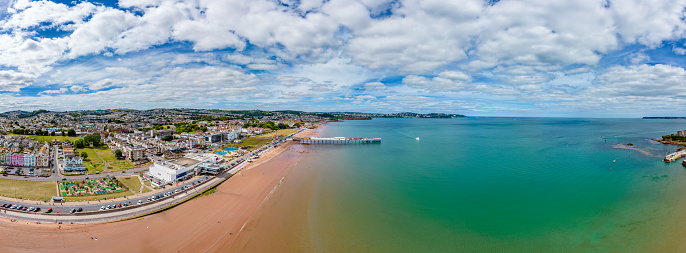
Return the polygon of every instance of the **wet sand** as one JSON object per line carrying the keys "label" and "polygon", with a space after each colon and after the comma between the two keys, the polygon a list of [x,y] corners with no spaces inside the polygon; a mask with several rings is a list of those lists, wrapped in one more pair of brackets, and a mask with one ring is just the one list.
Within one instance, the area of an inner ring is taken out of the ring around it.
{"label": "wet sand", "polygon": [[[8,219],[0,219],[0,248],[4,252],[44,252],[48,250],[52,252],[227,252],[231,244],[244,226],[266,201],[275,188],[305,153],[299,152],[305,148],[298,144],[288,143],[264,156],[218,187],[215,193],[195,199],[167,211],[139,219],[106,224],[87,225],[69,224],[29,224],[25,221],[12,222]],[[305,131],[302,135],[306,135],[310,131]]]}
{"label": "wet sand", "polygon": [[[316,252],[316,244],[312,237],[312,233],[309,229],[309,216],[310,205],[317,186],[320,171],[316,165],[308,163],[307,159],[302,159],[284,179],[278,190],[274,194],[255,214],[235,240],[228,244],[227,252]],[[322,125],[315,131],[308,135],[315,136],[324,131],[326,126]],[[306,147],[307,152],[314,152]]]}

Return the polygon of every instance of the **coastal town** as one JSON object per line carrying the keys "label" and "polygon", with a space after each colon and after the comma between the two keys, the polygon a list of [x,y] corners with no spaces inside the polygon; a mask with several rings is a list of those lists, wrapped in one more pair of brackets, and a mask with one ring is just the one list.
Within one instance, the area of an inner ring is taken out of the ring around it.
{"label": "coastal town", "polygon": [[[663,138],[655,141],[665,144],[678,145],[683,146],[675,152],[668,154],[663,160],[668,163],[674,162],[681,158],[686,157],[686,130],[681,130],[683,131],[678,131],[674,134],[662,136]],[[682,163],[686,168],[686,159]]]}
{"label": "coastal town", "polygon": [[[114,209],[131,209],[132,205],[146,206],[167,199],[171,200],[181,196],[190,197],[189,191],[194,190],[196,194],[217,185],[265,153],[289,141],[297,140],[306,145],[319,143],[334,144],[381,143],[380,138],[336,138],[294,137],[305,129],[312,129],[326,121],[361,120],[376,118],[459,118],[463,115],[402,113],[390,114],[350,113],[314,113],[294,111],[234,111],[187,109],[164,109],[142,110],[113,109],[86,111],[58,112],[41,110],[32,112],[14,111],[0,114],[0,182],[7,187],[0,187],[0,209],[23,213],[58,215],[84,213],[98,214]],[[23,201],[38,201],[29,206]],[[29,216],[35,220],[46,218]],[[16,218],[28,218],[20,215]]]}

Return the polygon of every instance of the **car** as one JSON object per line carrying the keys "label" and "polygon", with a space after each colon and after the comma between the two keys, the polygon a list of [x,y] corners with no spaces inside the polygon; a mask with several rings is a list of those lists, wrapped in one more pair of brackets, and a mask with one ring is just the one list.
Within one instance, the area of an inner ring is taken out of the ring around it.
{"label": "car", "polygon": [[126,207],[127,205],[127,203],[122,203],[122,207]]}
{"label": "car", "polygon": [[174,191],[175,194],[178,193],[179,190],[178,189]]}
{"label": "car", "polygon": [[45,213],[51,213],[53,211],[52,208],[50,208],[46,210]]}
{"label": "car", "polygon": [[26,206],[21,209],[23,211],[27,211],[29,207],[26,207]]}
{"label": "car", "polygon": [[83,210],[80,206],[76,211],[78,212],[82,212]]}
{"label": "car", "polygon": [[121,202],[120,204],[117,205],[117,208],[121,208],[122,206]]}
{"label": "car", "polygon": [[8,208],[12,209],[16,209],[16,206],[18,205],[13,205],[15,204],[12,205]]}
{"label": "car", "polygon": [[66,178],[62,178],[62,181],[66,181]]}
{"label": "car", "polygon": [[85,177],[86,180],[90,178],[89,177]]}
{"label": "car", "polygon": [[40,207],[36,207],[33,212],[36,212],[40,211],[41,208]]}
{"label": "car", "polygon": [[142,200],[140,200],[139,199],[138,204],[142,204]]}
{"label": "car", "polygon": [[8,175],[7,174],[3,174],[3,176],[7,177]]}
{"label": "car", "polygon": [[2,207],[6,207],[6,205],[8,204],[4,203],[0,206]]}
{"label": "car", "polygon": [[73,213],[77,212],[75,211],[77,210],[73,208],[68,212]]}
{"label": "car", "polygon": [[23,205],[18,205],[16,209],[19,210],[23,208]]}
{"label": "car", "polygon": [[148,196],[147,201],[151,201],[151,198],[149,197]]}
{"label": "car", "polygon": [[101,206],[100,210],[105,210],[105,206]]}
{"label": "car", "polygon": [[30,212],[33,211],[34,207],[30,207],[26,210]]}

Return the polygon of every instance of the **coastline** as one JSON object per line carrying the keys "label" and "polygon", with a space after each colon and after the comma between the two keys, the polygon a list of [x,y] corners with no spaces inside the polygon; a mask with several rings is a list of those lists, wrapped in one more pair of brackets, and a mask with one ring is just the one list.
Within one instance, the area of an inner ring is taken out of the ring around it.
{"label": "coastline", "polygon": [[[295,143],[289,143],[271,151],[259,160],[217,187],[215,193],[195,199],[167,211],[138,219],[113,223],[88,225],[44,223],[40,224],[24,221],[12,222],[8,219],[0,219],[0,236],[4,237],[0,243],[0,247],[10,252],[40,251],[40,249],[50,248],[56,251],[90,252],[98,250],[132,252],[210,252],[225,251],[227,244],[231,242],[262,205],[273,190],[290,171],[304,154],[297,152],[304,147]],[[299,135],[304,136],[315,131],[307,130]]]}
{"label": "coastline", "polygon": [[[265,202],[248,222],[242,232],[232,241],[227,244],[224,250],[228,252],[315,252],[314,241],[310,234],[308,211],[316,189],[320,170],[315,166],[307,161],[301,160],[284,178],[273,195]],[[317,130],[308,136],[315,136],[325,130],[325,126],[321,125]]]}

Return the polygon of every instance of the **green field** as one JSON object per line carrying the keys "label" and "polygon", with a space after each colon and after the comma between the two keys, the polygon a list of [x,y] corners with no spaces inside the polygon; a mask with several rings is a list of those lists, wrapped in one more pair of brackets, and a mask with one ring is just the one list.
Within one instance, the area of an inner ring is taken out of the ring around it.
{"label": "green field", "polygon": [[145,193],[153,191],[149,188],[145,187],[144,187],[142,193]]}
{"label": "green field", "polygon": [[110,199],[115,198],[133,195],[134,194],[129,191],[125,191],[121,192],[111,193],[98,195],[88,196],[83,196],[65,197],[63,198],[67,201],[86,201],[103,200],[106,198]]}
{"label": "green field", "polygon": [[16,198],[20,198],[34,200],[46,200],[45,197],[50,200],[52,196],[58,196],[55,182],[49,181],[26,181],[22,180],[0,179],[0,195],[12,198],[15,198],[15,189],[16,191]]}
{"label": "green field", "polygon": [[129,177],[118,177],[117,179],[126,187],[130,190],[137,194],[140,190],[141,186],[142,186],[138,177],[136,176],[131,176]]}
{"label": "green field", "polygon": [[284,136],[289,135],[298,131],[300,129],[295,128],[293,129],[282,129],[269,133],[256,136],[254,137],[259,138],[268,138],[270,139],[275,137],[276,136]]}
{"label": "green field", "polygon": [[[24,136],[31,139],[37,139],[41,141],[51,141],[55,139],[56,139],[59,141],[63,141],[65,140],[73,142],[81,137],[60,136],[48,136],[28,135],[22,135]],[[14,134],[7,134],[10,135],[16,135]]]}
{"label": "green field", "polygon": [[259,147],[268,143],[272,140],[263,138],[258,138],[252,137],[254,138],[249,138],[241,140],[244,142],[238,144],[234,143],[229,144],[224,146],[224,148],[244,148],[251,149]]}
{"label": "green field", "polygon": [[109,147],[103,146],[104,147],[92,148],[88,148],[78,149],[77,151],[79,154],[85,151],[88,155],[88,159],[83,159],[89,174],[92,174],[100,172],[107,172],[116,171],[133,168],[133,167],[128,161],[121,159],[122,160],[116,159],[114,154]]}

